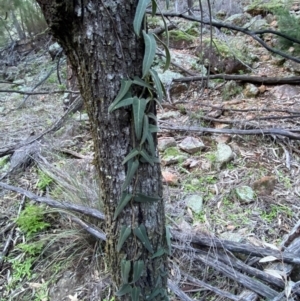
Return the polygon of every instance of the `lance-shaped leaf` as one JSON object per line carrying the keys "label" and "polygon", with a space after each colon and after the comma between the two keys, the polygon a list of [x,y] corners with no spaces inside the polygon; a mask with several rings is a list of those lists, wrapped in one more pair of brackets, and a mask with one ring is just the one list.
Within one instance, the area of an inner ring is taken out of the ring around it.
{"label": "lance-shaped leaf", "polygon": [[147,235],[146,229],[144,225],[142,223],[141,225],[133,230],[134,233],[142,243],[147,250],[151,253],[153,253],[153,250]]}
{"label": "lance-shaped leaf", "polygon": [[121,252],[120,251],[124,243],[127,239],[131,233],[131,228],[129,225],[128,227],[124,226],[121,228],[120,235],[118,241],[117,247],[116,248],[117,252]]}
{"label": "lance-shaped leaf", "polygon": [[151,259],[155,259],[154,258],[162,256],[164,253],[165,255],[165,249],[161,248],[156,252],[155,252],[151,258]]}
{"label": "lance-shaped leaf", "polygon": [[134,197],[134,201],[139,202],[153,202],[158,201],[162,198],[155,196],[149,196],[141,193],[137,193]]}
{"label": "lance-shaped leaf", "polygon": [[159,101],[162,101],[163,99],[163,90],[161,81],[157,73],[154,69],[150,69],[149,71],[154,82],[156,90],[156,93]]}
{"label": "lance-shaped leaf", "polygon": [[122,163],[123,165],[128,161],[138,155],[139,155],[139,149],[138,151],[135,147],[134,149],[132,149],[130,153],[125,157]]}
{"label": "lance-shaped leaf", "polygon": [[143,126],[143,133],[140,143],[140,147],[146,140],[147,136],[149,132],[149,120],[147,115],[144,115]]}
{"label": "lance-shaped leaf", "polygon": [[110,113],[112,112],[114,108],[118,103],[119,101],[123,99],[123,98],[129,90],[132,84],[132,81],[130,80],[122,80],[121,83],[121,87],[119,92],[112,104],[109,106],[108,111]]}
{"label": "lance-shaped leaf", "polygon": [[149,294],[151,295],[145,298],[147,299],[145,300],[150,301],[152,300],[160,294],[163,294],[163,289],[161,288],[155,288],[151,294]]}
{"label": "lance-shaped leaf", "polygon": [[168,255],[171,255],[171,235],[170,231],[169,226],[166,226],[166,238],[168,249]]}
{"label": "lance-shaped leaf", "polygon": [[132,198],[132,194],[128,194],[124,193],[123,192],[122,197],[115,211],[113,219],[115,220],[122,211],[124,208],[128,203],[131,199]]}
{"label": "lance-shaped leaf", "polygon": [[152,134],[153,133],[159,132],[159,128],[155,125],[149,124],[149,130]]}
{"label": "lance-shaped leaf", "polygon": [[133,111],[135,128],[135,134],[137,139],[139,140],[141,139],[143,124],[143,118],[145,113],[146,105],[146,100],[142,98],[140,99],[141,98],[134,97],[132,107],[133,107]]}
{"label": "lance-shaped leaf", "polygon": [[166,0],[166,9],[169,9],[169,0]]}
{"label": "lance-shaped leaf", "polygon": [[157,122],[157,118],[154,114],[150,112],[150,113],[147,114],[148,117],[152,119],[156,122]]}
{"label": "lance-shaped leaf", "polygon": [[152,0],[152,17],[154,17],[156,13],[157,9],[157,4],[156,0]]}
{"label": "lance-shaped leaf", "polygon": [[157,47],[155,38],[153,34],[152,33],[148,33],[148,34],[144,31],[143,30],[143,35],[145,43],[145,52],[143,62],[143,68],[142,66],[143,74],[143,79],[149,72],[149,70],[153,62],[156,52],[156,47]]}
{"label": "lance-shaped leaf", "polygon": [[155,37],[163,46],[165,51],[165,55],[166,59],[164,68],[163,72],[165,72],[168,68],[169,70],[169,68],[171,61],[171,56],[168,45],[165,43],[155,35]]}
{"label": "lance-shaped leaf", "polygon": [[154,164],[154,159],[150,156],[149,155],[145,150],[141,150],[140,153],[140,154],[144,159],[144,160],[150,164],[152,167]]}
{"label": "lance-shaped leaf", "polygon": [[153,87],[146,82],[140,78],[136,76],[135,76],[132,82],[134,84],[147,88],[150,90],[153,90]]}
{"label": "lance-shaped leaf", "polygon": [[144,261],[142,260],[137,260],[139,261],[135,261],[133,265],[133,280],[132,282],[134,283],[140,278],[142,273],[144,269]]}
{"label": "lance-shaped leaf", "polygon": [[150,0],[139,0],[138,3],[136,10],[136,11],[133,24],[135,34],[138,36],[140,36],[141,27],[144,17],[148,4],[149,6]]}
{"label": "lance-shaped leaf", "polygon": [[139,297],[141,290],[141,288],[139,287],[133,287],[131,294],[131,300],[134,301],[139,301]]}
{"label": "lance-shaped leaf", "polygon": [[151,152],[152,157],[154,157],[155,156],[155,152],[156,150],[152,134],[150,133],[148,133],[147,138],[148,145]]}
{"label": "lance-shaped leaf", "polygon": [[111,111],[111,112],[122,107],[123,107],[127,106],[132,105],[133,99],[134,98],[128,98],[124,99],[119,102],[118,103]]}
{"label": "lance-shaped leaf", "polygon": [[128,260],[123,259],[121,262],[121,276],[124,284],[127,284],[128,283],[129,275],[131,268],[131,262],[132,261]]}
{"label": "lance-shaped leaf", "polygon": [[122,186],[122,191],[123,191],[127,188],[135,174],[137,169],[138,169],[139,165],[139,160],[134,160],[130,165],[130,169],[128,169],[125,179],[125,180]]}
{"label": "lance-shaped leaf", "polygon": [[132,286],[131,286],[128,284],[123,284],[119,290],[115,293],[117,297],[118,296],[119,297],[124,295],[129,294],[132,292]]}

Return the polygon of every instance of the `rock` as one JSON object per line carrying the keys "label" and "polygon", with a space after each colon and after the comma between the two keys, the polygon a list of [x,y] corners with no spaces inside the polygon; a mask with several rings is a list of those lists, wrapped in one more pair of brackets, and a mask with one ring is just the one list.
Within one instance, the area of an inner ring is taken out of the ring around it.
{"label": "rock", "polygon": [[296,73],[298,73],[299,75],[300,71],[300,64],[295,62],[292,62],[288,60],[288,61],[285,62],[283,66],[289,71]]}
{"label": "rock", "polygon": [[180,117],[180,113],[177,111],[169,111],[161,113],[160,113],[157,115],[158,119],[163,120],[169,119],[171,118],[175,118],[175,119]]}
{"label": "rock", "polygon": [[217,143],[221,143],[226,144],[231,142],[232,138],[230,135],[222,134],[224,135],[219,135],[215,137],[215,139]]}
{"label": "rock", "polygon": [[174,138],[172,137],[162,137],[158,139],[158,150],[162,152],[166,150],[167,148],[174,147],[176,146],[176,142]]}
{"label": "rock", "polygon": [[179,145],[180,149],[188,153],[193,154],[205,148],[205,146],[202,141],[196,138],[192,137],[186,137]]}
{"label": "rock", "polygon": [[242,243],[245,238],[241,235],[240,234],[228,231],[229,232],[224,232],[220,234],[220,238],[222,238],[222,239],[231,241],[236,242]]}
{"label": "rock", "polygon": [[73,114],[72,118],[75,120],[80,121],[89,121],[89,118],[87,113],[82,113],[78,112],[74,114]]}
{"label": "rock", "polygon": [[284,85],[276,86],[270,91],[276,98],[281,99],[291,98],[299,95],[300,93],[300,87],[286,84]]}
{"label": "rock", "polygon": [[191,195],[186,198],[186,204],[194,213],[198,214],[202,211],[203,203],[203,196],[196,194],[195,195]]}
{"label": "rock", "polygon": [[259,90],[255,85],[251,84],[248,83],[245,88],[243,92],[245,96],[250,98],[251,97],[255,97],[259,94]]}
{"label": "rock", "polygon": [[164,73],[162,69],[158,68],[153,68],[156,70],[161,81],[164,85],[165,86],[167,86],[171,84],[173,80],[174,79],[184,77],[180,73],[169,70],[166,70]]}
{"label": "rock", "polygon": [[234,155],[232,151],[231,147],[223,143],[219,143],[217,146],[216,157],[216,161],[219,166],[220,167],[221,167],[225,164],[229,162],[233,159]]}
{"label": "rock", "polygon": [[3,76],[5,80],[13,82],[16,78],[19,72],[19,71],[18,67],[12,66],[11,67],[7,67],[7,68],[4,73]]}
{"label": "rock", "polygon": [[56,42],[54,44],[50,45],[49,49],[48,50],[49,53],[53,61],[55,59],[58,54],[62,51],[62,47]]}
{"label": "rock", "polygon": [[13,84],[16,85],[24,85],[25,84],[25,80],[23,79],[18,79],[14,81]]}
{"label": "rock", "polygon": [[251,203],[254,199],[255,194],[251,187],[247,186],[240,186],[242,187],[237,187],[235,190],[237,196],[241,203]]}
{"label": "rock", "polygon": [[171,147],[166,149],[162,157],[162,164],[165,165],[177,164],[179,162],[183,162],[186,158],[187,160],[187,155],[183,153],[176,147]]}
{"label": "rock", "polygon": [[258,195],[270,195],[274,189],[276,184],[276,178],[272,176],[265,176],[258,180],[253,183],[253,188]]}
{"label": "rock", "polygon": [[162,174],[164,182],[172,186],[174,186],[178,185],[179,179],[177,175],[168,171],[162,171]]}
{"label": "rock", "polygon": [[232,15],[225,20],[224,22],[230,24],[234,25],[241,26],[245,25],[251,19],[251,15],[247,13],[238,13],[240,14],[236,14]]}

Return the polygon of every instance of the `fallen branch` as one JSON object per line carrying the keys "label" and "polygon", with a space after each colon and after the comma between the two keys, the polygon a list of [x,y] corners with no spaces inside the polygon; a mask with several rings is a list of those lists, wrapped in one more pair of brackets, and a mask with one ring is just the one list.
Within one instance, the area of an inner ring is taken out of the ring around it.
{"label": "fallen branch", "polygon": [[[204,246],[212,248],[218,248],[224,250],[224,249],[229,251],[258,257],[273,256],[277,258],[277,259],[286,263],[296,264],[300,264],[300,258],[293,253],[289,252],[282,252],[269,248],[260,247],[249,244],[244,244],[226,240],[222,240],[212,236],[190,235],[189,238],[191,243],[195,244],[199,246]],[[181,232],[174,230],[171,231],[173,238],[179,241],[183,240],[183,236]],[[184,242],[186,242],[185,238]]]}
{"label": "fallen branch", "polygon": [[70,203],[66,202],[59,202],[47,197],[41,197],[29,191],[19,187],[9,185],[5,183],[1,182],[0,183],[0,187],[4,188],[5,189],[19,193],[24,195],[30,199],[40,203],[43,203],[55,208],[71,210],[72,211],[84,214],[85,215],[93,217],[100,220],[104,220],[105,218],[104,214],[96,209],[80,205]]}
{"label": "fallen branch", "polygon": [[[225,23],[212,20],[206,20],[192,16],[181,13],[167,12],[156,12],[156,15],[162,15],[165,17],[178,17],[198,22],[207,25],[215,27],[219,29],[224,28],[229,29],[234,31],[238,31],[250,36],[270,52],[274,53],[298,63],[300,63],[300,59],[289,55],[279,50],[272,48],[259,37],[257,36],[266,33],[271,33],[285,38],[296,43],[300,44],[299,40],[289,37],[289,36],[276,31],[270,30],[266,30],[252,31],[246,28],[240,27],[233,25]],[[147,10],[147,13],[152,14],[152,10]]]}
{"label": "fallen branch", "polygon": [[215,74],[217,75],[201,76],[194,76],[184,77],[173,79],[173,82],[191,82],[207,80],[212,79],[235,80],[236,81],[246,82],[258,84],[275,85],[284,85],[282,84],[299,85],[300,83],[300,77],[298,76],[288,77],[284,78],[272,77],[252,76],[246,75],[237,75],[219,74]]}
{"label": "fallen branch", "polygon": [[83,101],[80,95],[74,100],[74,101],[65,113],[47,129],[43,132],[35,136],[30,138],[26,141],[21,143],[10,146],[4,149],[0,150],[0,157],[7,155],[13,154],[15,151],[40,139],[45,135],[51,132],[57,131],[57,130],[61,128],[64,123],[68,118],[69,114],[73,113],[81,107],[83,103]]}
{"label": "fallen branch", "polygon": [[0,90],[0,93],[16,93],[24,95],[35,95],[52,94],[56,94],[61,93],[59,94],[66,93],[72,93],[77,94],[81,93],[78,91],[62,90],[50,91],[30,92],[14,90]]}
{"label": "fallen branch", "polygon": [[[208,133],[229,134],[234,135],[232,134],[245,135],[276,135],[288,137],[288,138],[296,140],[300,140],[300,135],[295,134],[291,131],[283,129],[278,129],[274,128],[272,129],[256,129],[250,130],[228,129],[217,129],[201,127],[193,126],[178,126],[161,120],[158,122],[160,122],[159,128],[162,129],[189,132]],[[164,125],[160,123],[170,124],[171,125]],[[223,122],[221,121],[219,120],[219,122]],[[300,128],[298,131],[300,132]]]}

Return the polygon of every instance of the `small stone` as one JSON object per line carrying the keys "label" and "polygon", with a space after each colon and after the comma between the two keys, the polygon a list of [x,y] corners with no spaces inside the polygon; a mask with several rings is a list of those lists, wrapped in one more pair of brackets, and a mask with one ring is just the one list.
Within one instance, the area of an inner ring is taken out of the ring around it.
{"label": "small stone", "polygon": [[203,197],[200,195],[194,194],[196,195],[191,195],[186,198],[186,203],[189,208],[195,213],[198,214],[202,211],[203,203]]}
{"label": "small stone", "polygon": [[178,162],[182,162],[186,159],[187,159],[188,154],[187,156],[186,154],[181,152],[177,147],[171,147],[166,149],[162,158],[162,164],[165,165],[177,164]]}
{"label": "small stone", "polygon": [[228,231],[230,232],[224,232],[220,234],[220,238],[224,239],[225,240],[234,241],[232,242],[237,242],[241,243],[244,239],[245,238],[241,235],[237,233],[232,232]]}
{"label": "small stone", "polygon": [[264,93],[266,90],[266,86],[265,85],[261,85],[258,89],[260,93]]}
{"label": "small stone", "polygon": [[177,175],[168,171],[162,171],[162,174],[164,182],[172,186],[174,186],[178,185],[179,179]]}
{"label": "small stone", "polygon": [[176,146],[176,142],[174,138],[172,137],[163,137],[158,139],[158,150],[162,152],[166,150],[167,148]]}
{"label": "small stone", "polygon": [[276,178],[272,176],[265,176],[258,180],[253,183],[253,188],[258,195],[270,195],[274,189],[276,184]]}
{"label": "small stone", "polygon": [[216,158],[216,162],[220,165],[220,167],[226,163],[230,162],[233,159],[234,155],[231,149],[231,147],[223,143],[219,143],[217,146]]}
{"label": "small stone", "polygon": [[242,187],[237,187],[235,190],[237,196],[241,203],[251,203],[254,199],[255,194],[251,187],[247,186],[240,186]]}
{"label": "small stone", "polygon": [[247,84],[243,92],[245,96],[251,98],[249,97],[254,97],[258,95],[259,91],[259,90],[255,85],[251,84]]}
{"label": "small stone", "polygon": [[218,135],[220,136],[216,136],[215,140],[219,143],[227,144],[227,143],[231,142],[232,138],[230,135]]}
{"label": "small stone", "polygon": [[188,153],[193,154],[205,148],[205,146],[202,141],[196,138],[192,137],[186,137],[179,145],[180,148],[184,151]]}
{"label": "small stone", "polygon": [[163,120],[173,118],[175,119],[180,117],[180,113],[177,111],[167,111],[169,112],[159,113],[158,115],[158,119]]}

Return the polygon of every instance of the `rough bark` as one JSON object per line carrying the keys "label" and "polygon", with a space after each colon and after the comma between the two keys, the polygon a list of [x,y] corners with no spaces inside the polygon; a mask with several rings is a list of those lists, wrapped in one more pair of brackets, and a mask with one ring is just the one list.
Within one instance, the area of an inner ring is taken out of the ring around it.
{"label": "rough bark", "polygon": [[[167,282],[167,268],[166,255],[151,259],[152,254],[147,251],[136,237],[132,235],[126,241],[120,253],[115,250],[122,225],[136,227],[144,223],[154,252],[160,248],[166,248],[164,202],[163,204],[161,173],[159,164],[140,164],[138,174],[129,189],[129,193],[134,189],[146,195],[157,195],[161,197],[161,201],[148,203],[132,203],[124,209],[117,219],[113,221],[113,215],[121,195],[121,187],[124,181],[127,167],[122,164],[123,159],[135,145],[132,123],[131,111],[127,109],[117,110],[108,115],[108,107],[116,96],[120,88],[121,79],[141,75],[144,46],[143,39],[136,37],[133,31],[133,20],[138,0],[85,0],[80,1],[58,0],[36,0],[40,5],[52,32],[63,48],[77,76],[80,89],[90,120],[95,150],[95,160],[100,182],[106,218],[106,232],[107,236],[106,249],[107,261],[112,272],[113,279],[117,288],[121,286],[120,262],[125,256],[127,260],[145,260],[145,270],[141,278],[136,285],[142,289],[142,300],[150,295],[154,288],[166,288]],[[132,300],[126,294],[121,300]],[[157,296],[153,300],[163,300],[163,296]]]}

